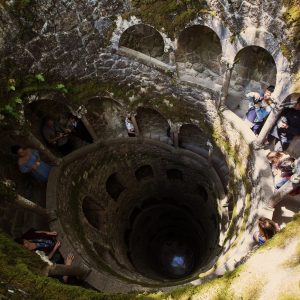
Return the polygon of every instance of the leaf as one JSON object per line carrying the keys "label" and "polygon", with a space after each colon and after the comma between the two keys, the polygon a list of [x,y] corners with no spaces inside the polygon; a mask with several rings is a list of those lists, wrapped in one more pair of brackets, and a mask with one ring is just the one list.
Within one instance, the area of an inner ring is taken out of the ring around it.
{"label": "leaf", "polygon": [[22,99],[19,97],[17,97],[14,99],[15,103],[20,104],[22,103]]}
{"label": "leaf", "polygon": [[41,73],[37,74],[36,73],[35,77],[37,80],[41,82],[45,82],[45,79],[43,74]]}
{"label": "leaf", "polygon": [[11,91],[15,91],[16,90],[15,86],[11,85],[12,86],[8,86],[8,90]]}
{"label": "leaf", "polygon": [[56,85],[56,89],[61,91],[65,93],[68,93],[68,90],[66,89],[64,84],[61,83]]}

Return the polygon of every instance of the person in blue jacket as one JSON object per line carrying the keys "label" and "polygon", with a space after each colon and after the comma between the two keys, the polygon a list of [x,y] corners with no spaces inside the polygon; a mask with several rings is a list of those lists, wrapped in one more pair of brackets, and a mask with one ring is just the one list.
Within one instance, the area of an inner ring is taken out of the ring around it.
{"label": "person in blue jacket", "polygon": [[40,159],[39,153],[37,150],[28,148],[24,148],[18,145],[15,145],[11,147],[11,149],[12,153],[17,155],[18,157],[18,164],[20,172],[25,173],[31,173],[35,179],[36,179],[40,182],[46,183],[48,181],[49,173],[50,175],[51,166],[46,163]]}
{"label": "person in blue jacket", "polygon": [[275,88],[274,86],[269,86],[262,95],[256,92],[251,92],[247,94],[246,95],[247,99],[249,102],[249,108],[246,114],[246,118],[251,124],[251,128],[253,132],[257,135],[258,135],[261,130],[262,127],[269,114],[272,110],[274,107],[273,101],[271,97],[273,92]]}

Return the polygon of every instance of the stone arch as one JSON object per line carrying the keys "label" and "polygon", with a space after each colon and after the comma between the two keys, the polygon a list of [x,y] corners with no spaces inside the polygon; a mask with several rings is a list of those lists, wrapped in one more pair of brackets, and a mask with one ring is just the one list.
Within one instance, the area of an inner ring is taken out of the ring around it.
{"label": "stone arch", "polygon": [[176,55],[176,59],[179,70],[180,71],[184,72],[201,79],[206,79],[217,80],[222,73],[220,61],[222,56],[222,47],[220,39],[214,30],[204,25],[194,25],[184,29],[179,35]]}
{"label": "stone arch", "polygon": [[167,120],[161,113],[154,109],[149,107],[138,107],[137,110],[137,114],[136,118],[137,124],[141,133],[141,134],[145,135],[158,136],[164,137],[168,136],[170,127],[168,122]]}
{"label": "stone arch", "polygon": [[[73,118],[72,109],[62,101],[44,98],[39,100],[33,101],[25,105],[24,111],[25,115],[25,119],[28,121],[32,134],[40,140],[44,144],[56,151],[56,147],[48,144],[44,137],[42,133],[42,129],[46,118],[49,117],[55,121],[62,125],[62,127],[67,127],[69,119],[72,114]],[[75,118],[77,122],[76,132],[69,137],[70,142],[73,150],[77,149],[83,146],[88,143],[92,143],[93,140],[85,126],[81,120],[77,118]]]}
{"label": "stone arch", "polygon": [[288,95],[287,90],[289,89],[291,80],[289,63],[286,57],[282,54],[281,47],[279,43],[277,38],[271,33],[261,28],[250,26],[244,31],[237,35],[231,46],[228,40],[227,47],[223,49],[227,52],[224,55],[228,61],[233,62],[236,54],[246,46],[257,46],[262,48],[269,52],[273,58],[276,65],[277,73],[281,75],[277,77],[276,84],[276,88],[274,92],[274,97],[282,99],[286,98]]}
{"label": "stone arch", "polygon": [[120,103],[110,98],[102,97],[95,97],[90,99],[86,102],[86,106],[87,112],[86,116],[88,120],[94,129],[98,137],[103,138],[107,138],[120,136],[124,135],[127,136],[127,132],[125,126],[125,114]]}
{"label": "stone arch", "polygon": [[71,112],[68,106],[58,101],[52,100],[42,100],[38,101],[35,101],[25,105],[24,111],[25,113],[25,118],[29,123],[30,128],[33,134],[37,137],[42,141],[44,141],[43,137],[41,133],[42,125],[44,118],[48,117],[48,116],[52,117],[56,120],[65,120],[67,116]]}
{"label": "stone arch", "polygon": [[184,124],[180,127],[179,134],[179,145],[183,146],[186,144],[202,145],[205,146],[206,144],[206,140],[203,139],[203,133],[201,129],[197,126],[193,124]]}
{"label": "stone arch", "polygon": [[242,118],[248,109],[248,101],[242,101],[247,93],[253,91],[262,92],[270,85],[276,85],[277,70],[275,60],[269,51],[259,46],[252,45],[243,48],[236,54],[234,66],[232,72],[227,101],[227,106]]}
{"label": "stone arch", "polygon": [[165,45],[164,44],[164,40],[160,33],[154,28],[148,25],[144,24],[136,24],[126,29],[121,35],[119,43],[119,47],[123,46],[145,54],[152,57],[159,59],[163,58]]}

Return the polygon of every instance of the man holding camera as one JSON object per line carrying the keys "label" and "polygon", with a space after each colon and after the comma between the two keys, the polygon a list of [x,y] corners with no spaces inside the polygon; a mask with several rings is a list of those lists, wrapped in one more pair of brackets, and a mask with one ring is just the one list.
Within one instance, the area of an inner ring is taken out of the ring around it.
{"label": "man holding camera", "polygon": [[249,102],[249,108],[246,114],[245,120],[246,119],[249,123],[250,121],[251,130],[257,135],[258,135],[262,128],[264,123],[274,106],[271,96],[275,88],[274,86],[270,86],[265,90],[264,94],[260,94],[256,92],[251,92],[247,94],[246,95],[247,99]]}

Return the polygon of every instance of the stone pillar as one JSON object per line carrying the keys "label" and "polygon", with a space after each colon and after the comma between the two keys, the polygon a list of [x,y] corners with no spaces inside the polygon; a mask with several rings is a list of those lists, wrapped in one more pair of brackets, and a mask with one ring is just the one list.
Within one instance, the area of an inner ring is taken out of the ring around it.
{"label": "stone pillar", "polygon": [[81,120],[83,124],[84,125],[91,136],[94,142],[95,141],[99,139],[93,127],[92,127],[90,123],[85,116],[84,114],[81,118]]}
{"label": "stone pillar", "polygon": [[140,135],[140,131],[138,125],[134,114],[131,115],[131,120],[133,124],[135,131],[135,135],[138,137]]}
{"label": "stone pillar", "polygon": [[221,92],[220,107],[221,107],[225,106],[225,102],[226,102],[228,96],[228,92],[233,69],[236,62],[232,63],[228,62],[227,60],[223,58],[221,62],[223,62],[224,65],[225,63],[225,72],[223,76],[223,82]]}
{"label": "stone pillar", "polygon": [[52,162],[57,165],[60,163],[61,159],[56,156],[47,148],[30,132],[29,132],[27,136],[27,138],[30,144],[32,144],[38,151],[42,153]]}
{"label": "stone pillar", "polygon": [[278,109],[274,108],[270,113],[262,129],[255,142],[255,146],[258,148],[262,147],[263,143],[267,137],[271,129],[272,129],[276,122],[282,111],[282,108]]}
{"label": "stone pillar", "polygon": [[213,150],[213,146],[209,140],[207,141],[208,151],[208,161],[209,165],[212,165],[212,160]]}
{"label": "stone pillar", "polygon": [[46,271],[47,276],[75,276],[79,278],[80,279],[84,280],[90,272],[91,271],[87,266],[83,265],[71,265],[55,264],[53,265],[48,267]]}
{"label": "stone pillar", "polygon": [[286,183],[279,189],[268,199],[267,204],[268,207],[273,208],[286,196],[291,192],[294,190],[295,186],[291,181],[289,181]]}
{"label": "stone pillar", "polygon": [[[181,125],[182,124],[171,124],[170,127],[170,131],[171,137],[173,140],[173,144],[175,148],[178,148],[179,146],[179,132]],[[169,123],[171,123],[170,120]]]}

